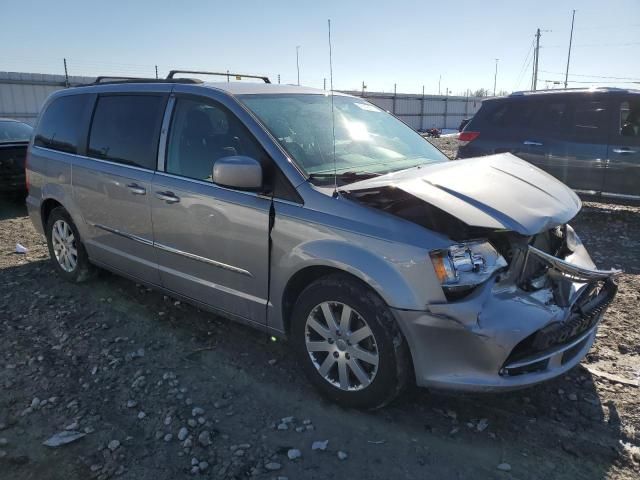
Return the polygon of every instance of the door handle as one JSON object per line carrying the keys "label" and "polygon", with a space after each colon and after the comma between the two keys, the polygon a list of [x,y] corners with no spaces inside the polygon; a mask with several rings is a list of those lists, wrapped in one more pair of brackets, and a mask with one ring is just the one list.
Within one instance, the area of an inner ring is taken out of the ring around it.
{"label": "door handle", "polygon": [[171,204],[176,203],[180,201],[180,198],[176,196],[176,195],[169,191],[164,191],[166,192],[156,192],[156,197],[161,200],[164,200],[166,203]]}
{"label": "door handle", "polygon": [[522,143],[525,145],[530,146],[543,146],[543,143],[535,141],[526,140]]}
{"label": "door handle", "polygon": [[613,151],[615,153],[624,155],[625,154],[634,154],[638,152],[629,148],[613,148],[612,152]]}
{"label": "door handle", "polygon": [[132,183],[127,185],[127,187],[133,195],[145,195],[147,190],[143,187],[142,187],[135,183]]}

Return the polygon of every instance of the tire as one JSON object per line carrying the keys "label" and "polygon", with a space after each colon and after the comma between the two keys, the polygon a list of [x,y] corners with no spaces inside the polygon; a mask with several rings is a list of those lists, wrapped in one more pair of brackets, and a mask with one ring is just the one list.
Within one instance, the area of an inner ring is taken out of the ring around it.
{"label": "tire", "polygon": [[[381,408],[396,398],[406,386],[412,370],[408,346],[389,308],[377,294],[357,280],[345,274],[335,274],[320,279],[309,285],[298,297],[292,313],[292,340],[296,355],[307,377],[323,396],[345,407],[367,409]],[[333,332],[327,319],[327,315],[335,320]],[[345,306],[349,309],[344,316]]]}
{"label": "tire", "polygon": [[[47,221],[46,234],[49,252],[54,267],[59,276],[66,280],[73,283],[78,283],[88,280],[93,274],[95,269],[90,263],[85,249],[81,241],[79,233],[68,212],[62,207],[56,207],[51,212]],[[60,244],[64,245],[61,253]],[[65,260],[65,251],[68,253]]]}

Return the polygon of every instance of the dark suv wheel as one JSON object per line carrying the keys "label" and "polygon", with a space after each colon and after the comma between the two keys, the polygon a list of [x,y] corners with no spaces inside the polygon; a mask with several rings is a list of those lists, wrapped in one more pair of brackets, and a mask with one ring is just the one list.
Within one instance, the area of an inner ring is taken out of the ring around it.
{"label": "dark suv wheel", "polygon": [[366,408],[373,409],[382,407],[392,401],[405,387],[411,371],[407,344],[388,306],[372,291],[358,281],[346,275],[336,274],[318,280],[307,287],[300,295],[293,310],[292,325],[292,338],[297,355],[308,378],[324,396],[346,407]]}
{"label": "dark suv wheel", "polygon": [[76,227],[67,211],[62,207],[57,207],[51,211],[47,221],[46,231],[49,253],[58,274],[67,281],[74,282],[81,282],[89,278],[94,270],[88,259],[86,251],[80,240],[80,236]]}

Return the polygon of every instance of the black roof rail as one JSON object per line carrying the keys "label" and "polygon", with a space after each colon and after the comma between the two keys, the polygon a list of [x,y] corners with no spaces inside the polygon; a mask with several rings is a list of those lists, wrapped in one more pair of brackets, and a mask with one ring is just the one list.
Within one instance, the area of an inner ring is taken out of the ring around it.
{"label": "black roof rail", "polygon": [[531,91],[517,91],[513,92],[508,96],[525,96],[542,94],[561,93],[577,93],[588,92],[611,93],[617,92],[632,93],[638,92],[638,90],[618,87],[597,86],[595,87],[576,87],[568,88],[546,89]]}
{"label": "black roof rail", "polygon": [[93,83],[79,84],[73,86],[89,86],[103,84],[112,84],[135,83],[179,83],[196,84],[203,83],[202,80],[190,78],[167,79],[163,78],[158,79],[156,78],[134,77],[113,76],[97,76]]}
{"label": "black roof rail", "polygon": [[171,70],[168,75],[166,79],[170,80],[174,79],[175,74],[183,73],[188,74],[213,75],[218,76],[222,76],[227,77],[227,81],[230,77],[234,77],[238,80],[240,80],[244,77],[245,78],[250,78],[263,80],[266,83],[271,83],[270,79],[266,76],[255,75],[241,74],[228,72],[224,73],[216,72],[201,71],[179,70]]}
{"label": "black roof rail", "polygon": [[95,84],[106,83],[110,83],[116,81],[120,82],[129,81],[139,81],[143,80],[147,81],[152,80],[156,80],[151,78],[136,77],[118,76],[97,76],[93,83]]}

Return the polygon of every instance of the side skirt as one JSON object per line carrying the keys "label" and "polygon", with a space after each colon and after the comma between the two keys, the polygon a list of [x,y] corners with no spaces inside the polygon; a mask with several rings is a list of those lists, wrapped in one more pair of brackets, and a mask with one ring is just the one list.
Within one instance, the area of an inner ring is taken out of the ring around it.
{"label": "side skirt", "polygon": [[208,304],[204,303],[161,286],[153,283],[147,282],[116,268],[110,266],[101,262],[90,259],[91,263],[97,266],[120,276],[141,284],[190,304],[196,307],[227,319],[240,323],[269,334],[276,334],[283,337],[284,332],[260,323],[254,321]]}

